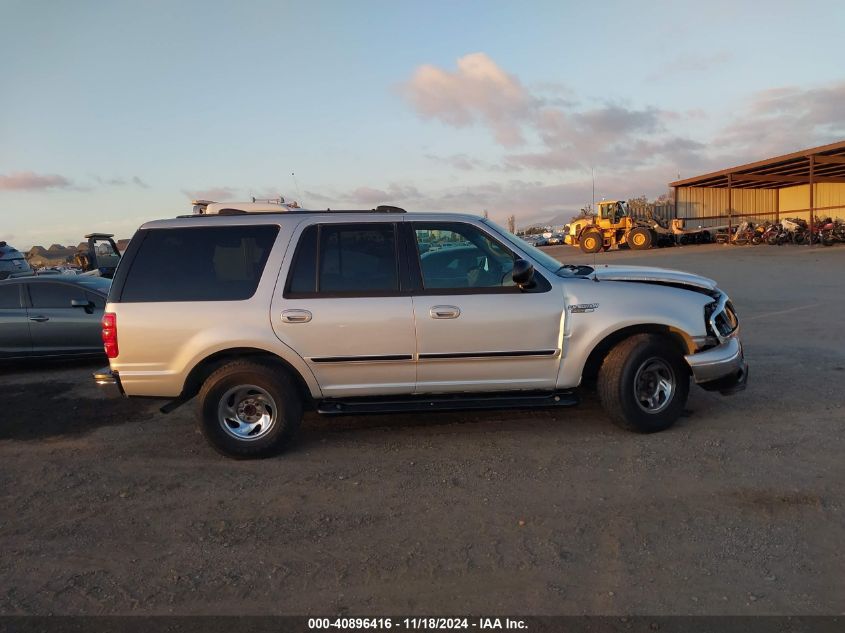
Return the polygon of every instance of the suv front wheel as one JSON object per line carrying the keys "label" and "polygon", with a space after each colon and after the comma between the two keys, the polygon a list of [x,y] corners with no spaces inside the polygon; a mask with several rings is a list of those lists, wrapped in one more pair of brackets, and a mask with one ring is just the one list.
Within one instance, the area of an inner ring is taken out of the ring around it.
{"label": "suv front wheel", "polygon": [[241,458],[263,457],[277,453],[289,443],[298,429],[302,416],[302,401],[292,382],[283,369],[248,361],[237,361],[226,364],[215,371],[205,380],[198,396],[200,429],[207,440],[220,453],[230,457]]}
{"label": "suv front wheel", "polygon": [[621,341],[608,353],[601,367],[598,378],[598,393],[603,406],[615,424],[625,429],[643,433],[661,431],[671,426],[678,418],[685,407],[689,392],[689,372],[682,355],[675,345],[665,337],[647,334],[640,334]]}

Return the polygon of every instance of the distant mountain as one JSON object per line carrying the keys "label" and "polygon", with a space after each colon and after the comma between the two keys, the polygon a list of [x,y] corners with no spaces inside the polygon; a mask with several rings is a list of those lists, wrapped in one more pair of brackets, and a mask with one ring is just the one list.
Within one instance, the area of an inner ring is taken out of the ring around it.
{"label": "distant mountain", "polygon": [[[76,246],[63,246],[59,244],[53,244],[47,249],[40,245],[33,246],[30,250],[25,253],[25,257],[32,267],[45,267],[59,266],[71,261],[78,252],[87,250],[87,242],[81,242]],[[124,252],[129,242],[128,239],[116,240],[120,253]]]}

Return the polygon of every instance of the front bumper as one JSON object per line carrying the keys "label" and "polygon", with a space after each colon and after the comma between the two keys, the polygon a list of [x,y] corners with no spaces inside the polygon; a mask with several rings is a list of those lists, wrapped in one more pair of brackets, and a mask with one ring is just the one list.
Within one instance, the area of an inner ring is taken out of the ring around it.
{"label": "front bumper", "polygon": [[106,367],[94,372],[92,376],[97,385],[106,389],[112,395],[126,395],[120,381],[119,372],[110,370],[110,367]]}
{"label": "front bumper", "polygon": [[738,337],[734,336],[725,340],[719,345],[705,351],[685,356],[685,359],[689,365],[696,383],[706,390],[718,391],[723,395],[730,395],[745,389],[748,375],[748,366],[745,360],[741,342]]}

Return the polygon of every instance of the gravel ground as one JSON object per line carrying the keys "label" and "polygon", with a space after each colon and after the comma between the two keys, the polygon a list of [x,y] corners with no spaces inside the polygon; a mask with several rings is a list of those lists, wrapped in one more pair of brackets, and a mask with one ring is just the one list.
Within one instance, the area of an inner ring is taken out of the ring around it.
{"label": "gravel ground", "polygon": [[[0,369],[0,613],[11,614],[633,614],[845,614],[845,483],[843,385],[845,381],[845,248],[707,246],[597,255],[596,263],[641,263],[692,270],[718,279],[738,305],[751,372],[748,391],[728,399],[693,388],[688,414],[670,431],[650,436],[631,435],[612,426],[592,396],[579,408],[566,410],[306,419],[300,441],[284,456],[256,462],[236,462],[217,456],[195,431],[191,404],[165,417],[151,401],[108,400],[90,381],[91,363]],[[592,263],[594,259],[566,246],[548,250],[563,261]]]}

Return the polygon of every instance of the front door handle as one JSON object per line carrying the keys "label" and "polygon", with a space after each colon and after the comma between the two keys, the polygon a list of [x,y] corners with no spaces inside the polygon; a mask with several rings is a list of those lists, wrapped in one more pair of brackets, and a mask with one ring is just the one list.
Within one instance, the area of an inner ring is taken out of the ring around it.
{"label": "front door handle", "polygon": [[433,306],[430,310],[430,316],[434,319],[454,319],[459,317],[461,313],[460,307],[448,305],[439,305],[437,306]]}
{"label": "front door handle", "polygon": [[283,322],[290,323],[306,323],[312,320],[311,311],[299,309],[283,310],[281,317]]}
{"label": "front door handle", "polygon": [[40,316],[29,317],[29,320],[35,322],[39,322],[39,323],[48,321],[49,319],[50,318],[42,315],[38,315]]}

